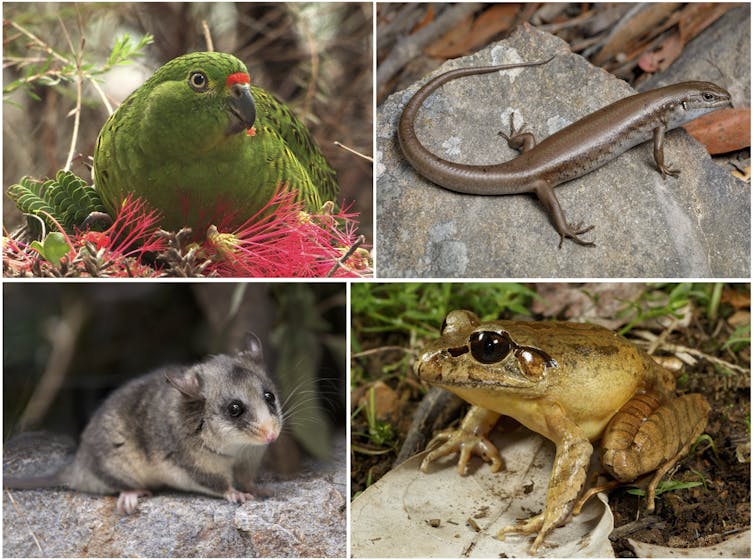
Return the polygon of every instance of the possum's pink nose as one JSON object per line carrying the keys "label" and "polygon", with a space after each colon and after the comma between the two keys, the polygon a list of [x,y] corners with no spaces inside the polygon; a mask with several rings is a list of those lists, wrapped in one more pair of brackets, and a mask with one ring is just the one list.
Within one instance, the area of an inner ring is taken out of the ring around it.
{"label": "possum's pink nose", "polygon": [[279,429],[277,425],[273,422],[266,422],[261,425],[259,430],[261,439],[263,439],[266,443],[270,443],[276,440],[279,434]]}

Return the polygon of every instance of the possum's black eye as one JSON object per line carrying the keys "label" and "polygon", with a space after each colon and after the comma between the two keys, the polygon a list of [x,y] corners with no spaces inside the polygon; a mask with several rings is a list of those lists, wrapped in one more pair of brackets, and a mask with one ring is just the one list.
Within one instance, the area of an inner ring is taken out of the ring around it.
{"label": "possum's black eye", "polygon": [[234,399],[227,407],[227,412],[230,417],[235,418],[239,417],[245,412],[246,408],[244,404],[240,401]]}
{"label": "possum's black eye", "polygon": [[264,398],[267,403],[271,405],[275,404],[276,399],[275,398],[274,394],[266,390],[263,394]]}

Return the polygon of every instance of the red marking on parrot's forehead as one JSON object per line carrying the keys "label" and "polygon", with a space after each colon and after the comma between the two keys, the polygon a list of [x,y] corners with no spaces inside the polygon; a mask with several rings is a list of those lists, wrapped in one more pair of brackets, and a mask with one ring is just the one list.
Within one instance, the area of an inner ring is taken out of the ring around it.
{"label": "red marking on parrot's forehead", "polygon": [[237,83],[246,83],[246,84],[250,83],[250,77],[248,73],[242,72],[238,72],[231,74],[227,77],[226,82],[226,87],[230,87]]}

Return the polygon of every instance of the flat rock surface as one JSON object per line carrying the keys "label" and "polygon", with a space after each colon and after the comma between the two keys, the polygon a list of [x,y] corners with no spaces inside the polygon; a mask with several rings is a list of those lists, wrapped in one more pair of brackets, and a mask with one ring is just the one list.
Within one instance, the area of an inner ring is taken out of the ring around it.
{"label": "flat rock surface", "polygon": [[[294,479],[286,481],[263,481],[262,486],[273,493],[271,498],[238,505],[211,497],[167,491],[140,500],[139,512],[123,517],[115,511],[116,497],[91,495],[60,489],[28,490],[5,490],[3,501],[3,557],[326,557],[346,557],[346,449],[344,436],[340,436],[330,462],[309,461]],[[31,456],[20,456],[15,452],[4,454],[4,473],[38,473],[58,464],[64,455],[65,445],[47,435],[36,447]]]}
{"label": "flat rock surface", "polygon": [[[665,161],[682,171],[680,177],[663,179],[654,166],[651,143],[639,145],[601,168],[558,187],[555,192],[570,222],[596,225],[584,238],[596,241],[596,248],[582,247],[568,240],[558,249],[559,237],[535,195],[483,196],[459,194],[440,188],[418,174],[406,161],[397,143],[396,129],[403,107],[429,76],[413,86],[389,97],[378,109],[377,140],[378,277],[544,277],[750,277],[750,188],[713,163],[702,147],[682,130],[671,131],[665,138]],[[470,164],[493,164],[512,159],[517,155],[496,133],[508,130],[511,111],[539,140],[600,108],[634,92],[627,84],[571,53],[566,43],[555,37],[525,26],[517,29],[511,37],[471,56],[446,62],[433,76],[455,68],[541,60],[553,55],[557,58],[543,66],[466,77],[447,83],[427,99],[416,120],[417,135],[429,150],[448,160]],[[718,69],[708,62],[709,76],[695,75],[684,79],[705,79],[725,85]],[[748,51],[735,50],[732,55],[749,63]]]}

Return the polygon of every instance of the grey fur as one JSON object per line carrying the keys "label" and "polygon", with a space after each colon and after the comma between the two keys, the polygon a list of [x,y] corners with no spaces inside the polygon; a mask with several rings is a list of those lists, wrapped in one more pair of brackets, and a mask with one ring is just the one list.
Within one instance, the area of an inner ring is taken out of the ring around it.
{"label": "grey fur", "polygon": [[12,488],[35,488],[61,485],[76,490],[101,494],[121,493],[117,508],[131,513],[136,507],[136,498],[158,488],[165,487],[223,497],[231,501],[245,501],[250,495],[236,489],[233,479],[233,465],[242,455],[244,461],[260,462],[267,444],[276,438],[282,427],[282,414],[276,390],[265,371],[260,343],[256,336],[250,333],[246,349],[233,355],[217,355],[191,367],[166,367],[132,381],[115,391],[104,401],[84,430],[74,460],[55,475],[35,478],[4,478],[4,486]]}

